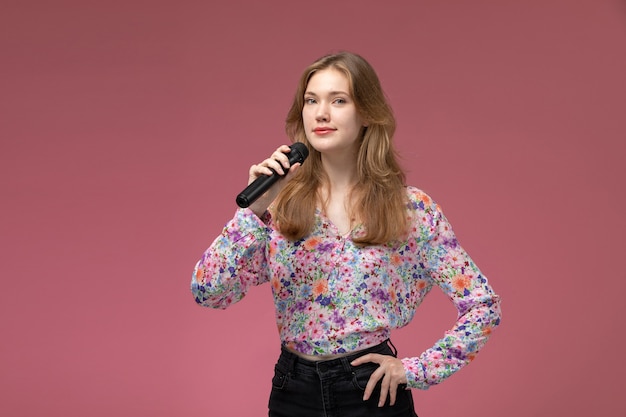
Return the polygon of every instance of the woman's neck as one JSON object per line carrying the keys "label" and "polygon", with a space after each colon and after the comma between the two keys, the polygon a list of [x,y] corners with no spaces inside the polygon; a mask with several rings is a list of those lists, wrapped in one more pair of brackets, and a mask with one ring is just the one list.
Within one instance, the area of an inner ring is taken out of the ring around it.
{"label": "woman's neck", "polygon": [[328,182],[327,186],[328,188],[327,192],[346,194],[348,194],[357,181],[357,177],[356,158],[331,158],[324,155],[322,157],[322,165],[327,176]]}
{"label": "woman's neck", "polygon": [[352,158],[335,159],[322,157],[322,162],[327,178],[327,182],[321,185],[320,196],[322,200],[320,202],[321,208],[328,218],[335,226],[341,235],[347,234],[353,227],[355,222],[353,202],[351,200],[351,192],[357,180],[356,159]]}

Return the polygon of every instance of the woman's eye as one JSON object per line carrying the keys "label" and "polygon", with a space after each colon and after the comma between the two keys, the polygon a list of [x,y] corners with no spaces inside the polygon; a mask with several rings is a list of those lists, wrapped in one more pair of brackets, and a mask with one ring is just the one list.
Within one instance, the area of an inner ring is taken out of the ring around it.
{"label": "woman's eye", "polygon": [[335,98],[335,103],[338,104],[344,104],[348,102],[345,99],[341,98],[337,98],[336,100]]}
{"label": "woman's eye", "polygon": [[311,98],[305,98],[305,104],[313,104],[315,103],[315,99]]}

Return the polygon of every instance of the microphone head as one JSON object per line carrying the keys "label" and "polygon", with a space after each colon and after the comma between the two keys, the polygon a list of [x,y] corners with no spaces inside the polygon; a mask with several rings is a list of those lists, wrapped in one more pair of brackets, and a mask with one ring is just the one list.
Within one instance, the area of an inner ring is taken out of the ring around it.
{"label": "microphone head", "polygon": [[300,142],[295,142],[290,146],[291,150],[289,154],[289,158],[290,164],[298,163],[303,163],[308,156],[309,155],[309,151],[307,147],[304,143]]}

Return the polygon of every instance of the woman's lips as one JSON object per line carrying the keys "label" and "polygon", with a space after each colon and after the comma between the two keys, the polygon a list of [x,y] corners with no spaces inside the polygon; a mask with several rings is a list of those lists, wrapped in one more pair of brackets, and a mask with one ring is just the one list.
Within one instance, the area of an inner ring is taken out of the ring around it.
{"label": "woman's lips", "polygon": [[314,132],[319,135],[324,135],[335,131],[335,129],[325,127],[323,128],[318,128],[314,129]]}

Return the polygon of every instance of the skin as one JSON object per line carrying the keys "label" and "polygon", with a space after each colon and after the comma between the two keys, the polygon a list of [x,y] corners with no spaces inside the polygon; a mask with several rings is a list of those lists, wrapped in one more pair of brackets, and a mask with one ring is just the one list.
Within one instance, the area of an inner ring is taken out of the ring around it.
{"label": "skin", "polygon": [[[356,158],[359,146],[359,139],[366,124],[358,113],[352,98],[349,93],[349,82],[343,73],[335,69],[330,68],[316,72],[310,79],[305,92],[305,102],[302,113],[307,140],[321,155],[323,167],[329,178],[329,183],[322,186],[321,193],[328,203],[325,209],[326,216],[333,222],[342,234],[348,234],[352,228],[354,220],[349,217],[350,207],[349,193],[356,180]],[[407,384],[405,372],[402,362],[393,356],[376,354],[367,354],[351,362],[352,367],[372,362],[380,366],[371,376],[366,386],[363,401],[368,400],[378,382],[381,381],[381,391],[378,406],[383,407],[388,397],[391,405],[395,404],[399,384]],[[287,182],[299,167],[299,162],[290,167],[286,154],[291,150],[287,145],[282,145],[268,158],[256,165],[252,165],[249,171],[249,184],[262,174],[271,175],[273,170],[282,175],[288,173],[286,177],[278,181],[267,193],[252,204],[249,208],[259,217],[263,214]]]}
{"label": "skin", "polygon": [[303,122],[307,139],[312,146],[321,153],[322,165],[329,178],[329,183],[323,186],[321,192],[322,198],[328,202],[324,212],[342,234],[348,233],[352,228],[353,219],[348,216],[350,204],[349,193],[356,180],[356,162],[359,145],[359,139],[365,126],[364,122],[357,112],[352,98],[349,93],[349,84],[347,78],[340,72],[334,69],[327,69],[316,72],[310,79],[304,94],[305,102],[302,112]]}

